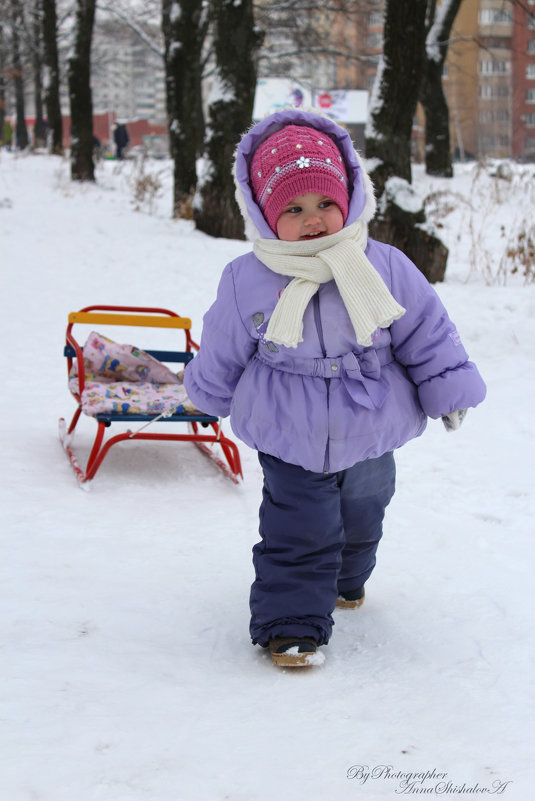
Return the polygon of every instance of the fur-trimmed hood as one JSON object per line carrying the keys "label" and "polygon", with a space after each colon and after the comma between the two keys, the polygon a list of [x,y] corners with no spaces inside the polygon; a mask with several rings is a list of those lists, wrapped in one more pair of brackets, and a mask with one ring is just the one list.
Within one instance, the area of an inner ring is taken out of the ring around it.
{"label": "fur-trimmed hood", "polygon": [[287,125],[306,125],[314,128],[331,137],[337,145],[344,158],[348,175],[350,199],[346,226],[358,220],[368,224],[375,214],[376,206],[372,183],[365,169],[362,159],[354,147],[348,132],[317,110],[304,110],[293,108],[288,108],[270,115],[247,131],[241,140],[235,153],[234,174],[236,189],[236,199],[245,221],[245,232],[248,239],[253,241],[259,238],[276,238],[262,214],[253,197],[249,181],[249,164],[254,153],[259,144],[278,130]]}

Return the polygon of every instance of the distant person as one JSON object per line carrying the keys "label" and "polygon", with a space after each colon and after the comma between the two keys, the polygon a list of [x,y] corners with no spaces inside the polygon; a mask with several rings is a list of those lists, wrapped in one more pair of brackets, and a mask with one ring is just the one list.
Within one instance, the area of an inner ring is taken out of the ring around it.
{"label": "distant person", "polygon": [[4,121],[2,132],[2,144],[7,150],[11,150],[12,143],[13,139],[13,128],[10,121],[7,117]]}
{"label": "distant person", "polygon": [[115,123],[114,126],[113,136],[116,147],[116,158],[121,161],[124,157],[124,151],[130,142],[126,125],[119,123]]}
{"label": "distant person", "polygon": [[32,131],[32,146],[34,149],[39,148],[45,148],[47,143],[48,125],[47,121],[43,119],[36,121],[35,125]]}
{"label": "distant person", "polygon": [[94,158],[98,161],[100,160],[102,151],[102,147],[101,140],[95,135],[93,135],[93,152]]}

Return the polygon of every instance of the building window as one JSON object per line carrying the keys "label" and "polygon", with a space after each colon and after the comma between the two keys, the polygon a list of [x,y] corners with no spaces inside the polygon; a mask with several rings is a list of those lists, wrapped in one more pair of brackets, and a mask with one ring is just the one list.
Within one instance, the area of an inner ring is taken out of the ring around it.
{"label": "building window", "polygon": [[482,75],[509,74],[510,70],[510,61],[494,59],[487,59],[479,62],[479,70]]}
{"label": "building window", "polygon": [[526,78],[531,79],[535,79],[535,64],[528,64],[526,67]]}
{"label": "building window", "polygon": [[530,53],[535,53],[535,39],[529,39],[527,43],[527,52]]}
{"label": "building window", "polygon": [[510,92],[508,86],[500,84],[501,85],[492,85],[480,84],[478,88],[479,97],[483,99],[504,98],[509,97]]}
{"label": "building window", "polygon": [[366,37],[366,46],[368,50],[373,50],[382,48],[383,38],[381,33],[372,33]]}
{"label": "building window", "polygon": [[526,92],[526,103],[535,103],[535,89],[527,89]]}
{"label": "building window", "polygon": [[535,127],[535,113],[530,113],[526,114],[526,126],[529,127]]}
{"label": "building window", "polygon": [[479,24],[482,25],[512,24],[512,13],[501,8],[490,8],[488,9],[481,9],[479,12]]}
{"label": "building window", "polygon": [[367,17],[367,23],[368,27],[375,27],[383,25],[383,11],[376,11],[374,12],[370,12]]}
{"label": "building window", "polygon": [[479,112],[479,119],[482,124],[488,124],[496,121],[499,122],[508,122],[510,117],[508,109],[502,109],[490,110],[484,109]]}
{"label": "building window", "polygon": [[528,30],[535,30],[535,15],[531,13],[528,17],[528,25],[527,23]]}

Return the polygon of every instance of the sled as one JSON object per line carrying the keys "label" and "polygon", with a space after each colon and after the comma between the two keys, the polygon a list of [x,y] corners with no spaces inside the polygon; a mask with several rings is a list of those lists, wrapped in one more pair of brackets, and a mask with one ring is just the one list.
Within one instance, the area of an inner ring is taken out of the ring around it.
{"label": "sled", "polygon": [[[170,372],[165,363],[181,363],[186,366],[200,346],[190,337],[191,321],[170,310],[161,308],[99,305],[93,305],[69,314],[64,351],[66,357],[70,391],[77,403],[77,408],[68,427],[64,418],[59,419],[59,437],[79,484],[85,485],[93,479],[110,449],[118,443],[132,441],[156,441],[191,442],[237,485],[243,477],[240,456],[236,444],[222,432],[220,418],[197,411],[183,413],[181,405],[163,412],[157,409],[134,414],[117,410],[91,414],[97,425],[96,434],[85,467],[80,462],[72,447],[72,442],[77,423],[84,412],[82,398],[87,381],[86,367],[83,349],[72,332],[75,325],[110,326],[148,327],[181,330],[185,333],[185,351],[142,349],[117,344],[118,348],[129,348],[159,366],[160,370]],[[177,424],[185,425],[187,433],[172,431],[145,431],[154,423]],[[105,439],[106,429],[116,422],[132,424],[136,430],[129,429]],[[112,340],[97,334],[100,339],[115,345]],[[140,387],[143,385],[124,383],[124,387]],[[157,388],[170,385],[155,384]],[[135,391],[136,397],[143,393]]]}

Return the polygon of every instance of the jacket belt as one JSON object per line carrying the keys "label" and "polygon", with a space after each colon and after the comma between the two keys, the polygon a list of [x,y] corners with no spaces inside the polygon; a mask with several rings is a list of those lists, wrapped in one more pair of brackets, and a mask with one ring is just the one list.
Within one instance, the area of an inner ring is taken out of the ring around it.
{"label": "jacket belt", "polygon": [[369,409],[378,408],[382,405],[389,391],[384,382],[380,382],[381,372],[381,367],[395,360],[390,347],[376,349],[372,348],[359,353],[350,352],[336,358],[292,357],[284,361],[273,361],[265,356],[260,350],[255,355],[258,360],[268,365],[273,369],[295,374],[328,379],[340,379],[350,395],[355,402]]}

